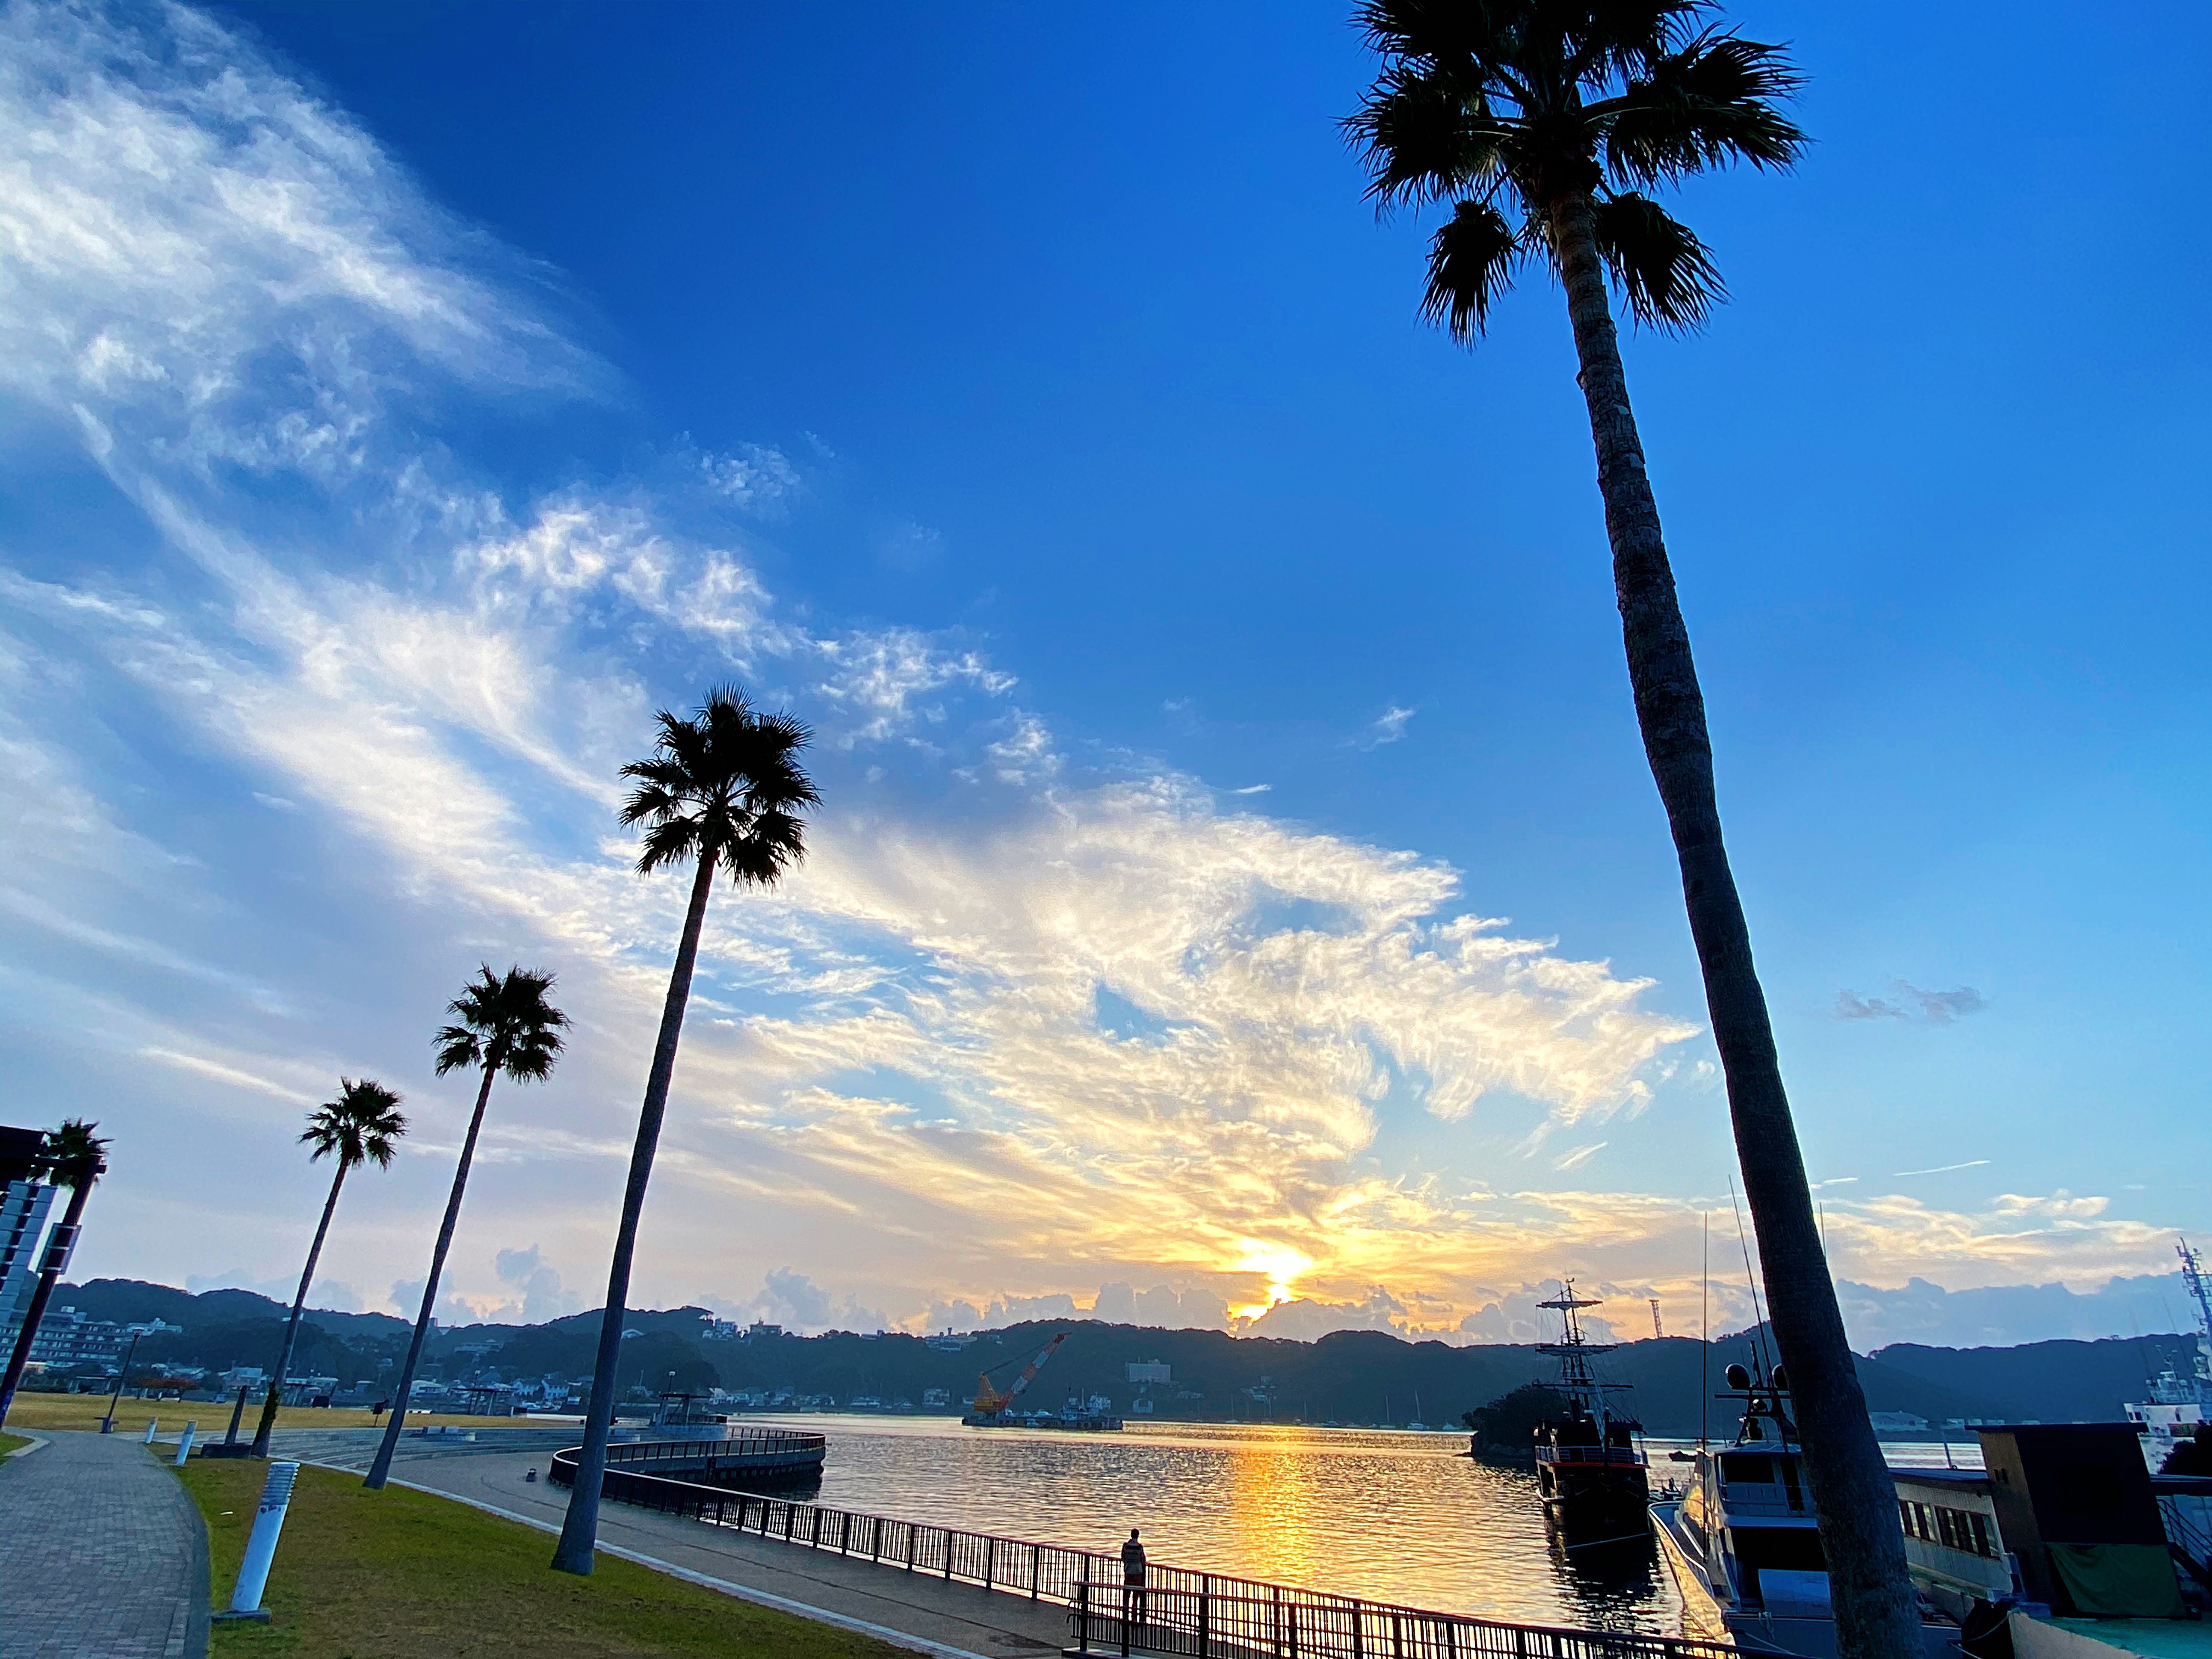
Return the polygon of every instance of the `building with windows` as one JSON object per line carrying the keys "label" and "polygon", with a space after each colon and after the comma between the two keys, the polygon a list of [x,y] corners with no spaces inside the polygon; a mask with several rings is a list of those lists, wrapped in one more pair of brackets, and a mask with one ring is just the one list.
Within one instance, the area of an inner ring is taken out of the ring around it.
{"label": "building with windows", "polygon": [[94,1364],[112,1370],[120,1367],[133,1338],[163,1332],[179,1332],[183,1328],[158,1320],[130,1325],[91,1319],[71,1305],[57,1309],[49,1308],[32,1345],[28,1359],[31,1365],[66,1370]]}
{"label": "building with windows", "polygon": [[58,1188],[33,1178],[38,1155],[44,1144],[43,1131],[0,1126],[0,1356],[11,1352],[39,1272],[39,1248]]}

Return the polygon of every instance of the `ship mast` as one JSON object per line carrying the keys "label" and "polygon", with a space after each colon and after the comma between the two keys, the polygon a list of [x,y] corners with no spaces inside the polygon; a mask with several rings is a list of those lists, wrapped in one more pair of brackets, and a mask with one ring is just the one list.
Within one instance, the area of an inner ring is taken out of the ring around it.
{"label": "ship mast", "polygon": [[1563,1334],[1560,1342],[1537,1345],[1538,1352],[1558,1358],[1561,1366],[1560,1391],[1572,1401],[1589,1411],[1599,1425],[1601,1444],[1604,1443],[1608,1420],[1606,1395],[1626,1385],[1601,1382],[1590,1364],[1591,1357],[1615,1351],[1619,1344],[1588,1342],[1580,1326],[1579,1310],[1601,1305],[1601,1299],[1577,1297],[1572,1278],[1563,1279],[1560,1296],[1536,1304],[1541,1308],[1558,1311],[1562,1315]]}
{"label": "ship mast", "polygon": [[2200,1328],[2197,1339],[2198,1352],[2194,1366],[2200,1401],[2212,1395],[2212,1289],[2209,1289],[2200,1255],[2183,1237],[2177,1242],[2177,1253],[2181,1261],[2184,1282],[2197,1306]]}

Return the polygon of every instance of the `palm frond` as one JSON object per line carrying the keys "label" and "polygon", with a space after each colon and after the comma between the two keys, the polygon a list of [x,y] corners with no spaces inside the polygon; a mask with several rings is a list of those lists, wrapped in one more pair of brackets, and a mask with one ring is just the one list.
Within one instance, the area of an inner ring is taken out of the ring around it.
{"label": "palm frond", "polygon": [[1509,130],[1492,115],[1482,86],[1464,84],[1433,70],[1398,64],[1387,67],[1354,114],[1340,124],[1369,170],[1368,198],[1385,209],[1395,204],[1416,204],[1492,187],[1504,171],[1504,143]]}
{"label": "palm frond", "polygon": [[1693,33],[1698,20],[1717,9],[1708,0],[1583,0],[1563,21],[1568,40],[1569,70],[1580,86],[1601,91],[1613,79],[1632,79]]}
{"label": "palm frond", "polygon": [[804,823],[797,816],[773,808],[756,814],[744,833],[729,837],[721,847],[720,864],[734,879],[744,884],[770,885],[779,880],[787,869],[805,858]]}
{"label": "palm frond", "polygon": [[1429,264],[1429,281],[1422,307],[1423,317],[1445,326],[1454,339],[1470,345],[1483,331],[1492,301],[1511,284],[1515,267],[1524,255],[1522,245],[1502,214],[1485,202],[1462,201],[1455,208],[1454,217],[1434,234]]}
{"label": "palm frond", "polygon": [[1593,206],[1593,226],[1598,249],[1638,321],[1668,332],[1697,327],[1726,296],[1726,287],[1707,249],[1694,234],[1650,199],[1631,192],[1615,194]]}
{"label": "palm frond", "polygon": [[483,1059],[482,1043],[476,1033],[464,1026],[448,1025],[440,1029],[434,1036],[436,1074],[442,1075],[456,1069],[477,1067]]}
{"label": "palm frond", "polygon": [[1776,106],[1800,89],[1803,77],[1788,63],[1781,47],[1710,31],[1653,64],[1617,98],[1593,106],[1589,118],[1601,131],[1607,175],[1624,185],[1646,186],[1742,161],[1759,169],[1784,169],[1794,164],[1808,141],[1804,133]]}
{"label": "palm frond", "polygon": [[641,875],[651,874],[665,865],[684,863],[695,855],[702,840],[702,823],[700,817],[664,817],[649,829],[643,838],[641,852],[635,867]]}

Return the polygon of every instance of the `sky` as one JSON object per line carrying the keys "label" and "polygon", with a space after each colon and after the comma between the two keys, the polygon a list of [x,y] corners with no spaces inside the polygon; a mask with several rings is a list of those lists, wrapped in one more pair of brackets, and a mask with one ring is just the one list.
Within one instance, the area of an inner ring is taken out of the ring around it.
{"label": "sky", "polygon": [[[969,1324],[1068,1311],[1302,1335],[1367,1325],[1468,1342],[1527,1334],[1544,1283],[1576,1274],[1626,1332],[1696,1330],[1751,1316],[1729,1132],[1665,827],[1636,738],[1571,350],[1557,290],[1526,281],[1470,352],[1418,319],[1425,223],[1376,217],[1337,127],[1374,69],[1340,6],[267,4],[6,6],[0,22],[0,1066],[7,1121],[94,1116],[116,1143],[73,1272],[289,1293],[327,1179],[294,1138],[341,1077],[375,1076],[407,1097],[404,1154],[349,1180],[316,1300],[411,1311],[472,1091],[433,1073],[430,1032],[479,963],[550,969],[575,1027],[550,1081],[495,1089],[443,1304],[448,1317],[540,1318],[596,1305],[685,883],[634,874],[617,770],[720,679],[808,722],[823,798],[805,865],[778,890],[717,896],[642,1233],[634,1298],[822,1328]],[[2189,1328],[2172,1242],[2212,1226],[2203,1040],[2208,874],[2204,379],[2202,92],[2143,93],[2140,64],[2212,47],[2201,8],[2116,5],[2092,32],[2045,5],[1994,38],[1962,8],[1745,5],[1731,21],[1793,47],[1812,147],[1795,174],[1701,179],[1675,204],[1715,251],[1734,297],[1698,336],[1625,336],[1628,369],[1706,690],[1731,847],[1853,1339],[1998,1341]]]}

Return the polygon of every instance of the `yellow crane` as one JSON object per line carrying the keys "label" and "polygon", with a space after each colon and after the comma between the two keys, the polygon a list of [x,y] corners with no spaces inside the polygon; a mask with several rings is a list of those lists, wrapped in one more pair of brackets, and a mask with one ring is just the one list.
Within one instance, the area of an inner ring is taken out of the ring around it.
{"label": "yellow crane", "polygon": [[1054,1335],[1026,1366],[1010,1388],[1001,1393],[990,1381],[993,1372],[1003,1370],[1016,1362],[1010,1360],[979,1373],[977,1390],[972,1406],[972,1415],[988,1418],[1003,1412],[1025,1390],[1040,1369],[1072,1333],[1065,1330]]}

